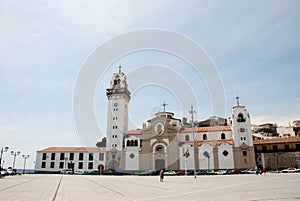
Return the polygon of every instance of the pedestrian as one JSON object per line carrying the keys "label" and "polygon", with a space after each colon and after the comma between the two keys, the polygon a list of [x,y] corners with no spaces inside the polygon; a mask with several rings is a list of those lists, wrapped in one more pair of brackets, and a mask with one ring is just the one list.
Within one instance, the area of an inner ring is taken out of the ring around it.
{"label": "pedestrian", "polygon": [[263,171],[264,175],[266,175],[267,169],[266,167],[263,167]]}
{"label": "pedestrian", "polygon": [[164,172],[165,171],[161,170],[159,176],[160,174],[160,182],[163,182],[164,176]]}

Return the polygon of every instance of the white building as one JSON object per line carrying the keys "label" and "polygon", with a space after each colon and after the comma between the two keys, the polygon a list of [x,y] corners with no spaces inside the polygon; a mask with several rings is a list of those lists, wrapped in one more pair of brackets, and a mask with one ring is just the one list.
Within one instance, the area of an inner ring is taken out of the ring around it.
{"label": "white building", "polygon": [[51,147],[38,151],[37,151],[35,167],[35,171],[39,173],[50,173],[59,172],[64,169],[71,169],[75,172],[89,172],[97,169],[104,170],[105,158],[105,148],[85,147]]}
{"label": "white building", "polygon": [[294,128],[290,126],[290,127],[279,126],[278,128],[277,126],[277,130],[276,128],[278,135],[279,133],[279,137],[295,137],[295,133],[293,129]]}
{"label": "white building", "polygon": [[119,67],[119,72],[114,73],[109,87],[106,91],[108,101],[106,149],[102,148],[85,148],[81,147],[77,148],[49,148],[37,152],[36,167],[37,172],[51,172],[60,170],[67,167],[75,170],[84,171],[90,171],[94,169],[125,171],[135,171],[167,169],[176,170],[193,169],[194,165],[193,158],[196,158],[195,169],[222,169],[235,168],[242,169],[256,166],[252,136],[250,116],[244,105],[240,106],[237,100],[237,105],[232,108],[232,113],[225,126],[218,125],[207,127],[197,127],[193,129],[184,127],[180,119],[174,117],[174,113],[163,110],[163,112],[157,112],[153,118],[148,120],[141,129],[128,131],[128,109],[130,98],[130,94],[127,83],[126,76]]}

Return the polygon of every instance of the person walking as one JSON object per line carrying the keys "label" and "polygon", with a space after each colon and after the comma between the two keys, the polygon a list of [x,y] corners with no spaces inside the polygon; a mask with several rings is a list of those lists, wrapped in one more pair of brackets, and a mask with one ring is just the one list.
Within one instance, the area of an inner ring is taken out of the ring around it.
{"label": "person walking", "polygon": [[161,170],[159,176],[160,174],[160,182],[163,182],[164,176],[164,172],[165,171]]}

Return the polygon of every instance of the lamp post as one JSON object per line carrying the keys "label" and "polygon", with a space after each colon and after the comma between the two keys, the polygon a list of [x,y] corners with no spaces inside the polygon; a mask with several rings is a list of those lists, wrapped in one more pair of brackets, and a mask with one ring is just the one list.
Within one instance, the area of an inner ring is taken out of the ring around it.
{"label": "lamp post", "polygon": [[188,111],[191,113],[192,123],[192,133],[193,139],[194,155],[194,177],[196,180],[196,145],[194,131],[194,113],[195,113],[197,112],[193,109],[193,105],[191,105],[191,111]]}
{"label": "lamp post", "polygon": [[185,175],[187,175],[187,158],[190,156],[188,148],[187,150],[184,150],[183,155],[185,158]]}
{"label": "lamp post", "polygon": [[16,156],[17,156],[22,152],[18,151],[17,152],[15,151],[11,151],[11,155],[13,156],[13,166],[12,167],[14,171],[15,167],[15,160]]}
{"label": "lamp post", "polygon": [[[68,157],[64,157],[65,164],[64,165],[64,170],[67,170],[66,169],[67,161]],[[65,175],[65,171],[64,172]]]}
{"label": "lamp post", "polygon": [[7,151],[9,148],[10,147],[2,147],[0,153],[0,168],[2,168],[2,161],[3,153]]}
{"label": "lamp post", "polygon": [[31,155],[22,155],[22,156],[24,160],[23,173],[24,174],[25,173],[26,161],[30,156]]}

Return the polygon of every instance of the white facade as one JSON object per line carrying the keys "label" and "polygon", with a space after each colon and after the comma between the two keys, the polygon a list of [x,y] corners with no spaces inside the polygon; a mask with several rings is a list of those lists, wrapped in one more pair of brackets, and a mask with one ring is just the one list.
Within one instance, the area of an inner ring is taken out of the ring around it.
{"label": "white facade", "polygon": [[214,169],[215,166],[214,161],[214,156],[213,147],[212,145],[207,143],[203,143],[199,148],[199,169]]}
{"label": "white facade", "polygon": [[126,156],[125,163],[125,169],[128,170],[139,170],[139,156],[140,146],[140,142],[139,138],[138,138],[134,136],[130,136],[130,137],[125,139],[125,150],[124,148],[125,154],[125,158]]}
{"label": "white facade", "polygon": [[279,135],[279,137],[295,137],[295,133],[293,129],[293,127],[287,127],[279,126],[281,127],[277,127],[277,132]]}
{"label": "white facade", "polygon": [[127,88],[126,76],[120,69],[118,73],[114,73],[112,79],[110,83],[110,88],[107,89],[108,106],[107,121],[107,141],[106,150],[109,151],[115,149],[122,152],[123,146],[123,142],[124,136],[128,131],[128,103],[130,99],[130,93]]}
{"label": "white facade", "polygon": [[250,116],[244,106],[241,106],[237,105],[239,106],[234,106],[232,110],[232,115],[230,120],[232,125],[232,129],[234,134],[233,136],[234,144],[235,147],[239,147],[244,144],[248,146],[253,146],[253,142],[252,135],[251,127]]}
{"label": "white facade", "polygon": [[100,168],[100,166],[104,167],[105,163],[105,148],[100,148],[70,147],[50,147],[42,150],[37,151],[36,158],[35,171],[40,172],[51,173],[58,172],[64,169],[71,169],[75,172],[89,172]]}
{"label": "white facade", "polygon": [[234,168],[234,159],[232,145],[230,145],[230,144],[225,142],[218,146],[218,153],[219,169],[229,169]]}

